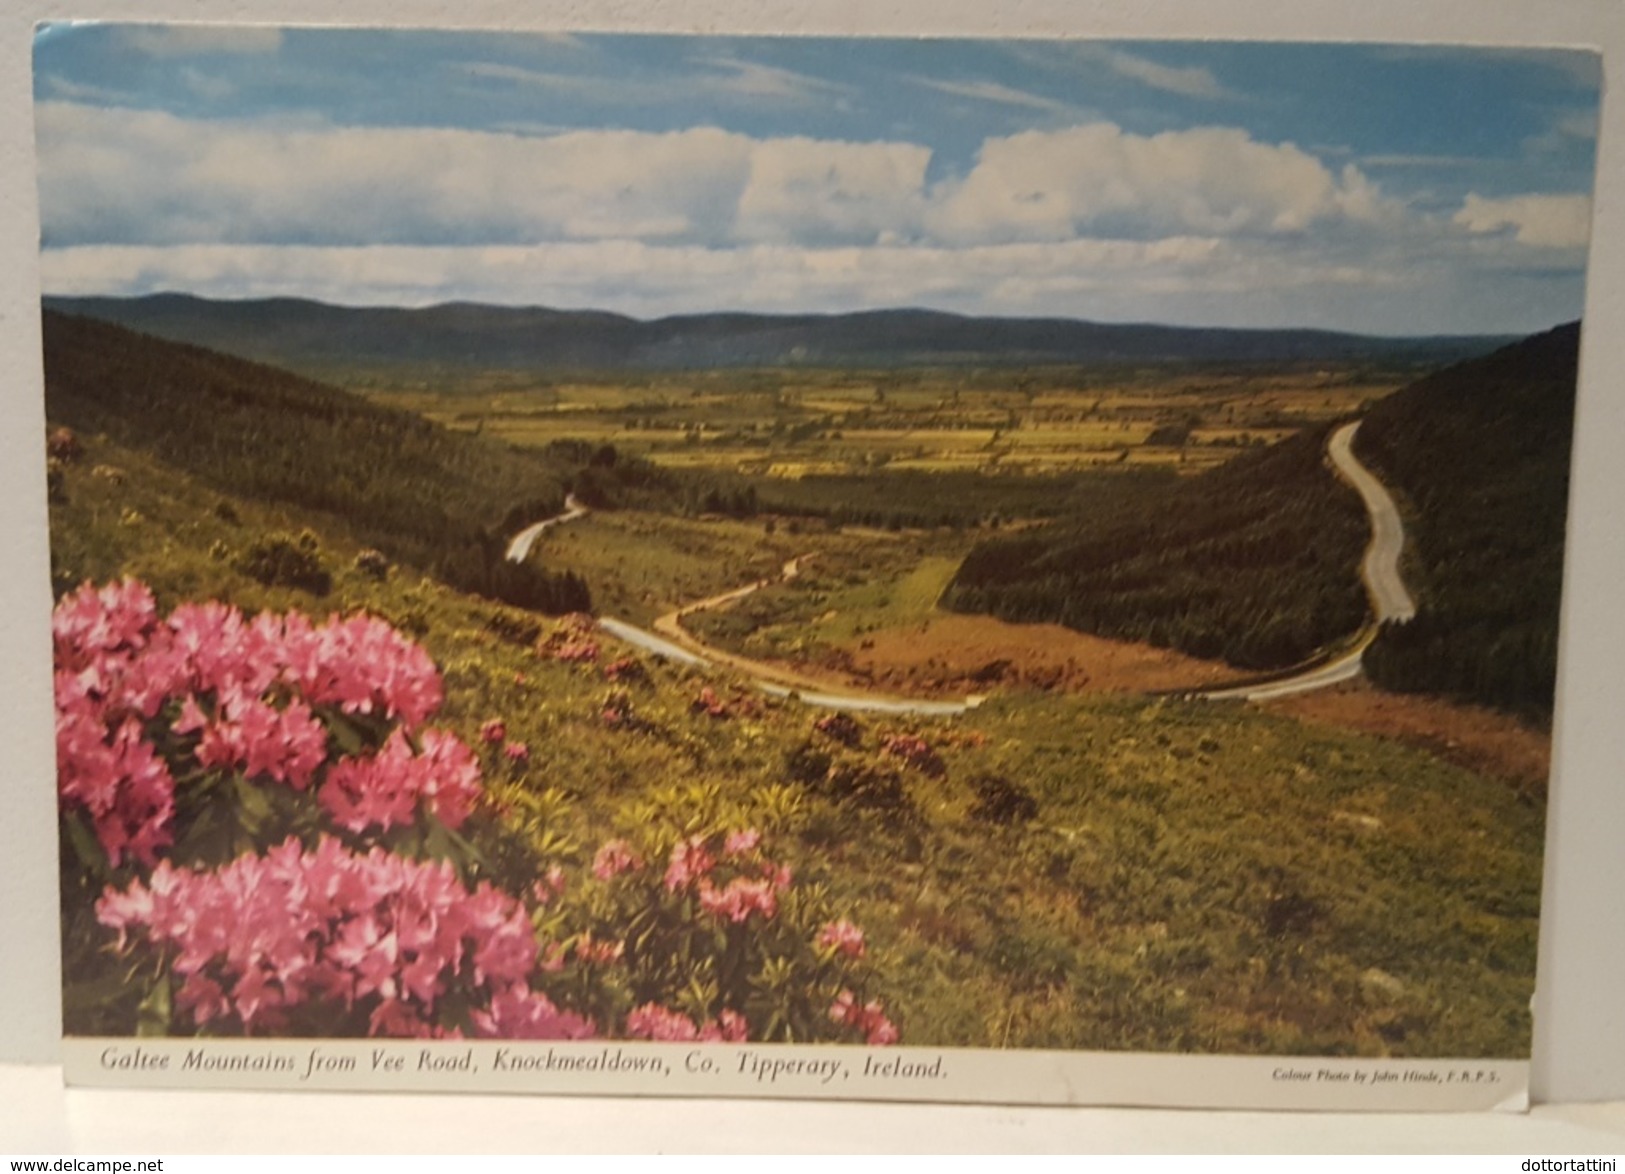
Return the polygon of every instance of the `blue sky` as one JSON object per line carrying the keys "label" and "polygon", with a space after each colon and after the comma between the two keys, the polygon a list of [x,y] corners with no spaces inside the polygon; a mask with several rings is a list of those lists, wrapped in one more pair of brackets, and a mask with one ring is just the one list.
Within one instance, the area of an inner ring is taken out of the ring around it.
{"label": "blue sky", "polygon": [[467,300],[613,309],[643,317],[708,310],[831,311],[912,304],[962,312],[1241,326],[1306,325],[1385,333],[1536,330],[1581,313],[1600,76],[1596,57],[1579,52],[1372,45],[658,37],[62,24],[42,30],[35,49],[44,280],[47,292],[133,294],[173,288],[226,298],[290,293],[355,304]]}

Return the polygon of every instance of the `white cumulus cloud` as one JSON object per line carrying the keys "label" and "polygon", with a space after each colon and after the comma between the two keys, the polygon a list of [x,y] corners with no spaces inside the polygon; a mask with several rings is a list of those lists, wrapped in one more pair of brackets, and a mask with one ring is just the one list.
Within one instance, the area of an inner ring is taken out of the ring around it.
{"label": "white cumulus cloud", "polygon": [[515,243],[587,238],[676,239],[717,243],[742,240],[870,241],[918,221],[929,149],[907,143],[851,143],[803,138],[758,139],[705,126],[668,133],[592,129],[534,136],[467,130],[193,121],[160,112],[116,110],[69,102],[45,102],[38,110],[42,214],[48,243],[290,243],[352,244]]}
{"label": "white cumulus cloud", "polygon": [[736,231],[744,240],[821,242],[826,241],[874,241],[886,235],[912,232],[922,212],[926,169],[932,153],[926,148],[910,144],[825,142],[802,137],[761,141],[750,152],[750,178],[738,201]]}
{"label": "white cumulus cloud", "polygon": [[1455,223],[1473,233],[1510,233],[1518,243],[1540,248],[1577,249],[1586,247],[1590,237],[1591,202],[1588,196],[1563,194],[1533,194],[1498,198],[1482,197],[1470,192],[1454,218]]}
{"label": "white cumulus cloud", "polygon": [[1201,128],[1140,137],[1105,121],[1058,131],[1033,131],[985,141],[971,173],[942,191],[927,223],[946,239],[964,241],[984,239],[1062,240],[1081,233],[1153,235],[1187,232],[1229,235],[1300,233],[1327,220],[1373,220],[1381,210],[1381,197],[1367,178],[1352,165],[1335,174],[1314,156],[1290,144],[1263,144],[1237,128]]}

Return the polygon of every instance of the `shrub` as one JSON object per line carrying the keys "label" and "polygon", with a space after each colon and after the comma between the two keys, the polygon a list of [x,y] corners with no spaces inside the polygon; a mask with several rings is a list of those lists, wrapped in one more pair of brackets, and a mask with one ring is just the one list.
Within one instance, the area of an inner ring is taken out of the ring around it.
{"label": "shrub", "polygon": [[820,733],[849,748],[856,748],[861,741],[862,729],[858,722],[846,713],[836,711],[823,716],[814,722],[814,729]]}
{"label": "shrub", "polygon": [[365,549],[356,555],[353,565],[358,572],[378,581],[387,579],[391,566],[390,561],[386,555],[375,549]]}
{"label": "shrub", "polygon": [[938,778],[946,775],[946,766],[931,745],[918,735],[903,733],[890,733],[883,736],[881,744],[881,754],[898,759],[929,777]]}
{"label": "shrub", "polygon": [[900,772],[890,764],[843,751],[829,752],[809,742],[792,750],[786,761],[786,773],[791,780],[842,806],[888,812],[910,823],[916,814],[912,800]]}
{"label": "shrub", "polygon": [[51,431],[47,438],[47,457],[68,464],[83,458],[83,447],[76,434],[70,428],[62,427]]}
{"label": "shrub", "polygon": [[[609,841],[582,875],[541,856],[514,862],[516,833],[488,821],[479,753],[504,762],[529,757],[498,716],[481,726],[480,752],[426,723],[442,703],[443,681],[424,651],[382,621],[365,615],[314,625],[300,613],[248,617],[219,603],[182,604],[163,620],[144,585],[128,582],[68,594],[53,614],[64,885],[65,999],[69,1031],[454,1037],[851,1040],[890,1044],[899,1034],[869,987],[863,932],[830,910],[822,888],[798,889],[755,830],[680,831],[645,824],[641,842]],[[524,894],[506,891],[478,874],[541,877]]]}
{"label": "shrub", "polygon": [[316,595],[325,595],[331,590],[332,579],[320,556],[319,544],[314,534],[307,530],[296,536],[278,532],[267,535],[254,542],[238,559],[234,565],[237,570],[268,586],[286,586],[304,590]]}
{"label": "shrub", "polygon": [[985,774],[977,777],[972,784],[978,800],[969,812],[977,820],[1005,825],[1029,822],[1038,815],[1038,804],[1027,789],[1000,776]]}
{"label": "shrub", "polygon": [[524,647],[533,646],[541,635],[542,627],[540,622],[521,613],[505,610],[492,609],[485,622],[485,628],[503,641]]}

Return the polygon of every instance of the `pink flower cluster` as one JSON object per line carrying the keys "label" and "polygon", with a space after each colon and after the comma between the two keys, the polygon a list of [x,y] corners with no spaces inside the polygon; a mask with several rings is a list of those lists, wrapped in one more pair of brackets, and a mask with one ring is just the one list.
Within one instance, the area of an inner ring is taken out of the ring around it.
{"label": "pink flower cluster", "polygon": [[825,925],[816,941],[819,946],[830,950],[834,953],[855,959],[861,959],[865,953],[865,939],[862,929],[845,918]]}
{"label": "pink flower cluster", "polygon": [[704,713],[713,718],[727,718],[730,714],[729,706],[720,698],[712,687],[704,686],[691,703],[691,710],[697,713]]}
{"label": "pink flower cluster", "polygon": [[698,1024],[681,1013],[651,1002],[641,1005],[628,1014],[625,1031],[629,1038],[642,1038],[658,1041],[703,1042],[742,1042],[748,1038],[748,1024],[743,1016],[730,1009],[724,1009],[714,1021]]}
{"label": "pink flower cluster", "polygon": [[902,733],[890,733],[883,736],[881,744],[882,753],[892,757],[900,758],[908,765],[931,777],[939,777],[946,773],[946,767],[930,744],[917,735]]}
{"label": "pink flower cluster", "polygon": [[585,932],[576,939],[573,945],[573,953],[578,961],[593,965],[606,966],[619,962],[625,955],[625,942],[617,940],[598,940],[589,932]]}
{"label": "pink flower cluster", "polygon": [[501,745],[503,756],[510,762],[523,764],[529,761],[529,751],[527,743],[517,740],[508,741],[506,723],[500,718],[491,718],[483,723],[480,730],[480,740],[487,745]]}
{"label": "pink flower cluster", "polygon": [[814,729],[828,737],[849,747],[856,747],[861,740],[862,729],[854,718],[842,712],[836,711],[822,716],[814,722]]}
{"label": "pink flower cluster", "polygon": [[336,824],[358,834],[371,826],[384,830],[413,822],[421,808],[452,829],[460,827],[482,795],[479,766],[470,749],[453,734],[431,728],[421,733],[421,753],[415,752],[405,735],[398,728],[375,755],[361,758],[345,757],[332,767],[320,792],[320,801]]}
{"label": "pink flower cluster", "polygon": [[590,638],[598,624],[591,615],[583,613],[572,613],[562,618],[556,627],[535,646],[538,655],[568,662],[592,662],[598,659],[600,652],[598,643]]}
{"label": "pink flower cluster", "polygon": [[[727,834],[719,853],[708,837],[697,835],[679,842],[672,850],[663,882],[667,891],[694,891],[702,909],[718,919],[741,924],[757,913],[769,921],[777,915],[779,894],[791,887],[791,870],[755,853],[761,837],[754,829]],[[719,887],[713,872],[725,862],[734,875]]]}
{"label": "pink flower cluster", "polygon": [[584,1038],[595,1033],[590,1021],[558,1009],[526,981],[538,957],[534,934],[523,905],[485,883],[469,893],[448,863],[411,862],[376,848],[361,857],[328,837],[308,852],[292,837],[263,856],[245,855],[215,871],[198,872],[159,863],[146,884],[138,880],[122,892],[109,888],[97,905],[98,920],[119,932],[121,949],[133,931],[174,952],[172,972],[183,979],[176,1005],[199,1026],[234,1017],[246,1032],[283,1030],[293,1009],[312,1003],[369,1008],[368,1034],[418,1036],[443,1034],[435,1019],[440,1002],[460,986],[474,1001],[471,1023],[478,1034],[511,1038]]}
{"label": "pink flower cluster", "polygon": [[647,675],[641,663],[633,656],[623,656],[604,665],[602,669],[603,676],[609,681],[639,681],[647,679]]}
{"label": "pink flower cluster", "polygon": [[882,1046],[896,1043],[899,1038],[898,1028],[884,1015],[882,1003],[875,999],[860,1007],[852,990],[842,990],[831,1005],[829,1012],[831,1020],[855,1029],[864,1036],[865,1042],[872,1046]]}
{"label": "pink flower cluster", "polygon": [[129,579],[99,589],[87,585],[60,601],[53,616],[59,793],[65,807],[86,809],[108,859],[116,868],[128,854],[149,867],[171,842],[176,760],[166,762],[146,727],[169,703],[179,702],[168,732],[196,743],[190,754],[203,768],[237,770],[304,791],[329,757],[327,732],[314,709],[328,706],[349,714],[383,715],[400,725],[376,759],[346,760],[332,771],[322,797],[325,806],[351,830],[409,821],[416,800],[454,826],[465,818],[478,792],[478,773],[466,751],[451,736],[425,731],[421,759],[405,739],[442,703],[442,680],[427,654],[383,621],[361,614],[315,626],[302,614],[245,616],[218,602],[180,605],[163,621],[147,586]]}
{"label": "pink flower cluster", "polygon": [[[108,740],[105,725],[92,714],[59,708],[57,730],[60,800],[65,808],[81,807],[90,813],[97,838],[112,865],[116,868],[127,854],[150,865],[171,843],[174,806],[174,781],[165,763],[143,739],[140,724],[131,717],[118,726]],[[61,707],[62,691],[58,689],[58,702]]]}
{"label": "pink flower cluster", "polygon": [[642,862],[629,844],[624,839],[614,839],[603,844],[595,855],[592,869],[594,876],[600,880],[607,881],[621,874],[641,868]]}

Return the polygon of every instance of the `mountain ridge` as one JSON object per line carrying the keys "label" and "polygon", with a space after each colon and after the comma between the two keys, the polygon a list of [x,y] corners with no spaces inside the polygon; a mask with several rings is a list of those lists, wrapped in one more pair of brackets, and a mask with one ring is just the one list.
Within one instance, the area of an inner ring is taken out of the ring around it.
{"label": "mountain ridge", "polygon": [[1438,365],[1486,353],[1509,340],[1507,336],[1445,335],[1382,337],[1304,328],[1229,328],[1098,322],[1060,317],[979,317],[911,306],[839,313],[773,315],[734,311],[639,319],[612,312],[452,301],[424,307],[351,306],[287,297],[225,301],[174,292],[133,298],[47,296],[45,308],[109,322],[171,341],[186,342],[303,372],[343,365],[423,364],[453,368],[672,369],[764,367],[943,367],[1162,362],[1384,361]]}

